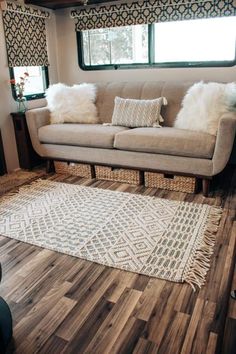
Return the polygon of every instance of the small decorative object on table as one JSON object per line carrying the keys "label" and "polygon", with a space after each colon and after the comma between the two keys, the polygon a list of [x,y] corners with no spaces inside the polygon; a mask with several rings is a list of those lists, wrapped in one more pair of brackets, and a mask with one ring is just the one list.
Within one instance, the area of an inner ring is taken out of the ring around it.
{"label": "small decorative object on table", "polygon": [[18,112],[24,112],[27,110],[26,107],[26,99],[24,96],[25,84],[29,75],[26,71],[24,74],[24,76],[20,77],[20,81],[18,82],[17,83],[15,79],[11,79],[10,82],[13,86],[16,92],[17,102],[18,102],[18,106],[17,108]]}
{"label": "small decorative object on table", "polygon": [[18,105],[18,109],[17,107],[18,112],[23,112],[23,114],[26,110],[26,98],[23,97],[20,99],[21,98],[17,99]]}

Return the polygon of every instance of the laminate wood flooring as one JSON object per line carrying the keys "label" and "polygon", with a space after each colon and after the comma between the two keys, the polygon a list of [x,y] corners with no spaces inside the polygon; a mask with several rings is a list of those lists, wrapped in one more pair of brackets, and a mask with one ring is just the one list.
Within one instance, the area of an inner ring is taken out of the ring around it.
{"label": "laminate wood flooring", "polygon": [[[236,300],[231,298],[230,297],[228,311],[225,328],[224,334],[224,338],[222,350],[222,354],[236,354]],[[234,275],[231,290],[236,290],[236,266],[235,268]]]}
{"label": "laminate wood flooring", "polygon": [[103,266],[13,240],[0,235],[0,260],[3,270],[3,278],[0,287],[0,293],[10,305],[14,321],[15,352],[22,354],[44,353],[49,354],[75,353],[112,354],[119,353],[198,354],[205,353],[209,354],[218,353],[233,354],[230,348],[235,349],[235,332],[235,304],[231,305],[227,322],[225,339],[223,344],[224,330],[227,314],[228,303],[234,268],[236,229],[235,215],[236,197],[236,170],[229,167],[225,173],[215,179],[210,197],[205,199],[200,193],[195,195],[117,183],[51,174],[45,177],[59,181],[146,195],[150,195],[173,200],[183,200],[222,206],[224,210],[217,236],[217,240],[210,270],[207,277],[206,285],[194,293],[189,285],[174,283]]}

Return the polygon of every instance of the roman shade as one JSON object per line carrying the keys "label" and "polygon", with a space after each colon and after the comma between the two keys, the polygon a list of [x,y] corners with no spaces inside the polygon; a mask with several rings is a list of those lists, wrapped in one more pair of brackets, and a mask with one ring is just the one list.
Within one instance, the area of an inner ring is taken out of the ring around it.
{"label": "roman shade", "polygon": [[158,22],[173,21],[226,16],[235,16],[236,12],[236,0],[225,0],[227,1],[213,0],[208,1],[206,0],[148,0],[146,1],[122,2],[115,4],[96,6],[84,6],[71,11],[71,17],[76,20],[76,30],[78,31],[102,28],[123,26],[132,25],[157,23]]}
{"label": "roman shade", "polygon": [[24,66],[49,66],[47,51],[46,30],[45,20],[50,17],[49,12],[18,4],[6,1],[1,4],[1,6],[3,13],[3,21],[4,25],[9,67]]}

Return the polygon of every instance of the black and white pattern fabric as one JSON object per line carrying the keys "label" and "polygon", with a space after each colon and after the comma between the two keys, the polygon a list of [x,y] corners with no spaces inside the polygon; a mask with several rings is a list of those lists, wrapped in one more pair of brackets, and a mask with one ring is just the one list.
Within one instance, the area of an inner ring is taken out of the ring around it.
{"label": "black and white pattern fabric", "polygon": [[45,19],[50,16],[48,12],[39,10],[13,3],[5,2],[2,8],[3,12],[3,21],[4,25],[9,67],[24,66],[48,66],[49,64],[47,51],[46,28]]}
{"label": "black and white pattern fabric", "polygon": [[165,97],[161,97],[156,99],[150,100],[125,99],[125,98],[115,97],[115,104],[112,119],[112,125],[122,126],[134,128],[137,127],[160,127],[160,123],[164,121],[160,114],[162,104],[166,105],[167,101]]}
{"label": "black and white pattern fabric", "polygon": [[223,1],[219,0],[185,0],[181,1],[177,0],[147,0],[143,1],[135,1],[131,3],[120,3],[112,5],[92,6],[88,6],[72,10],[71,17],[76,19],[76,30],[78,31],[102,28],[124,26],[130,25],[147,24],[170,21],[175,21],[215,17],[232,16],[236,16],[236,0],[230,0]]}

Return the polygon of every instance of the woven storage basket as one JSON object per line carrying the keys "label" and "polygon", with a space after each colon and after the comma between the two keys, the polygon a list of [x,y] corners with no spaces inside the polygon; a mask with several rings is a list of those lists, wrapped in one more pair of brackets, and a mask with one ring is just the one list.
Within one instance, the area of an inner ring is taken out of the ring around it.
{"label": "woven storage basket", "polygon": [[171,175],[166,175],[158,173],[145,172],[145,185],[148,187],[153,187],[170,190],[175,191],[190,193],[194,193],[195,192],[196,184],[196,178],[192,177],[187,177]]}
{"label": "woven storage basket", "polygon": [[75,176],[90,178],[91,178],[91,172],[90,165],[73,163],[74,164],[67,164],[67,162],[59,162],[55,161],[55,169],[56,173],[67,174]]}
{"label": "woven storage basket", "polygon": [[95,166],[96,176],[96,178],[104,180],[115,181],[132,184],[139,184],[139,172],[135,170],[120,169],[116,169],[112,170],[113,169],[109,167],[99,166]]}

